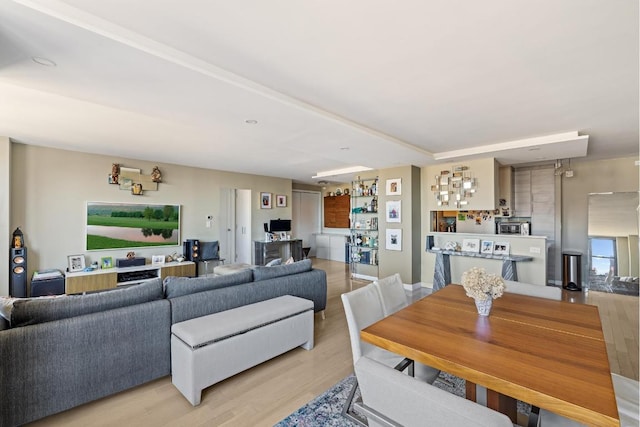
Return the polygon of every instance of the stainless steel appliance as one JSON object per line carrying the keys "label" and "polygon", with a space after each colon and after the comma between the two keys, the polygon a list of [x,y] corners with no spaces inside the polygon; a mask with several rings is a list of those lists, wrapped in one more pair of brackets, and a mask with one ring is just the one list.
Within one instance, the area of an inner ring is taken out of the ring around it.
{"label": "stainless steel appliance", "polygon": [[500,234],[523,235],[530,235],[530,223],[527,221],[519,221],[517,222],[511,221],[507,222],[501,222],[497,223],[497,233]]}

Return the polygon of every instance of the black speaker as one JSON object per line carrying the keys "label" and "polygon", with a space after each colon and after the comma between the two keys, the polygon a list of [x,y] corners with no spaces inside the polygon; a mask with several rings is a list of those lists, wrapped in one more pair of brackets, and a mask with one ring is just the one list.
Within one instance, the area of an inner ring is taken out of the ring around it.
{"label": "black speaker", "polygon": [[10,266],[9,283],[9,294],[13,297],[20,297],[24,298],[27,297],[27,247],[21,247],[19,248],[11,248],[10,253],[9,268]]}
{"label": "black speaker", "polygon": [[198,239],[188,239],[183,242],[183,253],[186,260],[196,262],[200,260],[200,243]]}
{"label": "black speaker", "polygon": [[53,278],[36,280],[31,280],[31,289],[30,296],[32,297],[52,295],[60,295],[65,293],[65,286],[64,277],[57,277]]}

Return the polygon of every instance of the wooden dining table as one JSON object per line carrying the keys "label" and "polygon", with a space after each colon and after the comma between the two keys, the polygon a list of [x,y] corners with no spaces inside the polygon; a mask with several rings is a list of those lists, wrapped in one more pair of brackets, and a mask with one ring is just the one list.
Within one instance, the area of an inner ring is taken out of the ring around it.
{"label": "wooden dining table", "polygon": [[588,425],[601,426],[619,426],[619,419],[602,328],[597,307],[507,293],[495,300],[489,316],[479,316],[473,299],[467,296],[462,286],[452,284],[361,330],[361,340],[465,379],[467,398],[475,400],[475,383],[487,387],[487,406],[506,414],[516,423],[516,399],[553,412]]}

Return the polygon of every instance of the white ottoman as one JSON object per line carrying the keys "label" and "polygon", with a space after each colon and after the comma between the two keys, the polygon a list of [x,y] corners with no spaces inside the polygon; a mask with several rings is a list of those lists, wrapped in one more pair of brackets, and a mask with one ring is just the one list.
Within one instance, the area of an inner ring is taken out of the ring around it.
{"label": "white ottoman", "polygon": [[312,301],[294,296],[287,295],[173,324],[171,330],[171,360],[172,382],[194,407],[200,403],[202,390],[218,382],[299,346],[311,351],[314,344],[314,305]]}

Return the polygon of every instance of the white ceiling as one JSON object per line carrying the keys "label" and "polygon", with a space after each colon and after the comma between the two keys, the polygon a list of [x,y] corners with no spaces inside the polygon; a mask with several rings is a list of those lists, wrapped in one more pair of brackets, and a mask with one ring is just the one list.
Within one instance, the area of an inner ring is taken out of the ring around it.
{"label": "white ceiling", "polygon": [[[637,0],[415,0],[408,1],[352,0],[347,1],[253,0],[222,1],[204,0],[7,0],[0,2],[0,133],[18,142],[123,157],[288,178],[313,184],[316,172],[361,165],[378,169],[410,164],[423,165],[492,156],[509,165],[582,156],[597,159],[639,155],[639,16]],[[37,65],[33,56],[55,61],[56,67]],[[547,136],[562,133],[557,141]]]}

